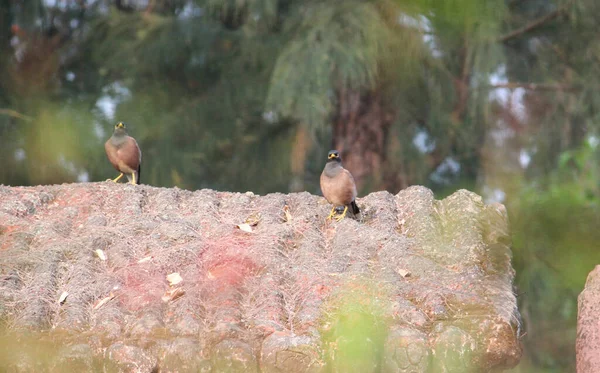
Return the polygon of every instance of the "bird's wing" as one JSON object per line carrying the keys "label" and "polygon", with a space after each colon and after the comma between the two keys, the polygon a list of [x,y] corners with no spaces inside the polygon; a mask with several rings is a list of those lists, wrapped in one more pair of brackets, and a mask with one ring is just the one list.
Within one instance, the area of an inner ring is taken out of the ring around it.
{"label": "bird's wing", "polygon": [[348,186],[352,193],[352,201],[356,200],[357,195],[357,191],[355,181],[352,175],[348,170],[344,169],[343,172],[346,176],[345,175],[346,180],[345,182]]}
{"label": "bird's wing", "polygon": [[139,147],[135,139],[129,136],[128,135],[125,142],[118,150],[118,157],[121,162],[128,167],[133,171],[137,171],[141,161],[141,152]]}
{"label": "bird's wing", "polygon": [[140,148],[135,139],[131,138],[135,144],[138,150],[138,164],[141,164],[142,162],[142,153]]}

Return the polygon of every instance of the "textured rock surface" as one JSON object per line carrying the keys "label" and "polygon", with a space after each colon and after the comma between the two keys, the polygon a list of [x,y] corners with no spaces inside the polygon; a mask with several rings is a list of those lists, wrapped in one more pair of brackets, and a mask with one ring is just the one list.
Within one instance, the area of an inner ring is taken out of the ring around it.
{"label": "textured rock surface", "polygon": [[[0,319],[5,328],[0,344],[11,345],[15,338],[27,338],[17,353],[0,353],[0,370],[40,369],[40,364],[55,370],[91,369],[112,371],[351,372],[484,372],[516,366],[520,358],[518,311],[512,289],[513,273],[506,215],[503,205],[484,205],[478,195],[462,190],[439,202],[427,188],[411,187],[394,196],[386,192],[374,193],[358,200],[363,213],[360,221],[325,222],[330,208],[321,198],[308,193],[257,195],[200,190],[195,192],[105,182],[35,187],[0,187]],[[165,276],[177,272],[183,280],[171,286]],[[39,359],[38,350],[54,357],[50,360]],[[236,227],[247,221],[252,232]],[[64,292],[69,293],[62,303],[58,301]]]}
{"label": "textured rock surface", "polygon": [[577,373],[593,373],[600,372],[600,325],[599,321],[600,311],[600,265],[598,265],[588,276],[584,290],[580,294],[578,298],[578,313],[577,330],[576,353],[576,366]]}

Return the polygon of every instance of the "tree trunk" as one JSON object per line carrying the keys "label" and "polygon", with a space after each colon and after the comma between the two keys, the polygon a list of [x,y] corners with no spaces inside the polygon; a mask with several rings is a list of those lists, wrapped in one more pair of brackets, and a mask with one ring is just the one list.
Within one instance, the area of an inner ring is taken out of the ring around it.
{"label": "tree trunk", "polygon": [[379,92],[373,91],[362,94],[356,91],[341,89],[338,93],[338,102],[337,113],[333,123],[333,133],[332,144],[334,149],[338,150],[341,154],[344,166],[353,174],[359,191],[367,185],[372,189],[379,189],[383,187],[384,166],[386,155],[388,131],[394,116],[392,112],[386,108]]}
{"label": "tree trunk", "polygon": [[289,186],[290,192],[300,192],[305,190],[304,181],[307,155],[312,146],[312,144],[309,133],[305,125],[299,124],[296,129],[296,133],[293,142],[290,162],[290,166],[292,173],[292,177]]}

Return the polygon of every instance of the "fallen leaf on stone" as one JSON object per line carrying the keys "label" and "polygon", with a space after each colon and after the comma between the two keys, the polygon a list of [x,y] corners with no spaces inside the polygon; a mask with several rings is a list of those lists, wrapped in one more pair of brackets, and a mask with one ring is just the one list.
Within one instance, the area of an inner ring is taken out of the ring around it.
{"label": "fallen leaf on stone", "polygon": [[240,224],[236,226],[241,230],[246,232],[251,233],[253,232],[251,226],[249,224],[243,223],[245,224]]}
{"label": "fallen leaf on stone", "polygon": [[67,296],[68,298],[69,293],[65,291],[60,295],[58,302],[59,304],[63,304],[66,300]]}
{"label": "fallen leaf on stone", "polygon": [[251,226],[256,226],[261,221],[262,217],[260,213],[253,213],[243,222],[246,224],[247,224]]}
{"label": "fallen leaf on stone", "polygon": [[111,292],[108,296],[100,300],[94,305],[93,310],[97,310],[98,309],[107,303],[115,297],[115,295]]}
{"label": "fallen leaf on stone", "polygon": [[290,210],[289,206],[287,205],[285,205],[283,209],[284,211],[285,216],[284,219],[287,223],[288,222],[292,220],[292,216],[289,210]]}
{"label": "fallen leaf on stone", "polygon": [[170,285],[171,286],[175,285],[183,281],[183,280],[179,273],[178,272],[174,272],[176,273],[168,274],[166,278]]}
{"label": "fallen leaf on stone", "polygon": [[95,251],[96,255],[103,261],[106,261],[107,258],[106,255],[103,250],[99,249],[98,249],[96,250]]}
{"label": "fallen leaf on stone", "polygon": [[174,288],[176,289],[171,289],[166,292],[165,293],[161,298],[164,302],[167,302],[172,301],[184,295],[185,294],[185,290],[181,288]]}
{"label": "fallen leaf on stone", "polygon": [[143,258],[137,261],[139,262],[136,263],[142,263],[147,262],[153,259],[153,256],[149,256],[144,258]]}
{"label": "fallen leaf on stone", "polygon": [[405,278],[405,277],[409,277],[411,274],[410,272],[404,269],[399,268],[395,270],[399,275]]}

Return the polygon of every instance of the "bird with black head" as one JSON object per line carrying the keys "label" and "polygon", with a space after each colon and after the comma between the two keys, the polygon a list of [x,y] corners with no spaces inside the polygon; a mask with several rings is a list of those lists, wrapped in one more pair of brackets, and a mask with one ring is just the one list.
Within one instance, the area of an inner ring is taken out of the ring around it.
{"label": "bird with black head", "polygon": [[351,173],[342,166],[342,161],[338,151],[332,150],[328,152],[328,159],[320,178],[320,185],[323,195],[329,203],[333,205],[332,209],[327,219],[331,219],[339,208],[343,206],[343,212],[338,216],[334,218],[337,222],[345,217],[350,206],[352,214],[356,216],[360,211],[355,201],[357,194],[355,182]]}
{"label": "bird with black head", "polygon": [[105,151],[110,162],[116,170],[120,172],[119,176],[111,181],[116,182],[125,175],[131,184],[140,184],[141,162],[142,156],[141,151],[135,139],[127,134],[126,126],[123,122],[119,122],[114,127],[113,135],[105,142]]}

